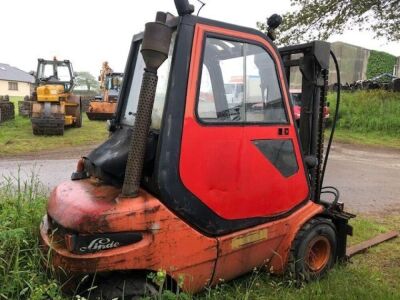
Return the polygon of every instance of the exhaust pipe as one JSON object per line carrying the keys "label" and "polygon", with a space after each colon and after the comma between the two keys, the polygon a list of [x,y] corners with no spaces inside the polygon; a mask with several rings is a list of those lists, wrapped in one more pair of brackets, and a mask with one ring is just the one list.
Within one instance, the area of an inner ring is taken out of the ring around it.
{"label": "exhaust pipe", "polygon": [[147,140],[148,134],[150,128],[152,111],[154,103],[158,78],[157,74],[157,70],[168,57],[169,50],[172,34],[172,30],[166,24],[167,14],[158,11],[155,22],[146,23],[141,51],[145,64],[143,78],[138,103],[135,121],[131,138],[127,163],[125,172],[125,176],[122,191],[122,197],[137,197],[139,192]]}

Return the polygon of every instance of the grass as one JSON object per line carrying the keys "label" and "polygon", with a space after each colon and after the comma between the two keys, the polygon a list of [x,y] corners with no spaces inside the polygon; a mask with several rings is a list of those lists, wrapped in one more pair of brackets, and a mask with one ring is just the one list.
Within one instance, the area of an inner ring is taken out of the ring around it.
{"label": "grass", "polygon": [[351,144],[357,144],[370,146],[381,147],[385,147],[396,149],[400,149],[400,132],[398,137],[394,137],[383,133],[375,132],[361,133],[363,132],[356,132],[349,130],[339,128],[335,132],[335,141],[338,141],[342,143]]}
{"label": "grass", "polygon": [[[400,149],[400,93],[391,92],[382,90],[372,90],[370,91],[344,92],[342,95],[336,134],[336,140],[348,143],[354,143],[378,146],[386,146]],[[331,112],[334,113],[336,102],[336,94],[332,93],[327,97],[331,105]]]}
{"label": "grass", "polygon": [[[400,293],[400,239],[398,238],[369,250],[367,253],[356,256],[348,264],[336,266],[325,279],[307,284],[299,289],[277,277],[271,276],[263,271],[257,271],[228,283],[221,282],[217,287],[208,289],[199,295],[193,296],[183,294],[177,295],[166,293],[160,299],[195,299],[199,300],[238,299],[400,299]],[[38,228],[42,217],[45,212],[46,195],[33,173],[29,182],[21,182],[18,175],[14,178],[6,178],[0,181],[0,299],[69,299],[62,296],[59,285],[51,277],[51,270],[46,269],[43,264],[47,262],[47,257],[40,252],[38,240]],[[354,237],[350,238],[350,245],[367,239],[379,233],[394,229],[400,230],[400,215],[390,215],[383,218],[369,216],[359,217],[351,221],[354,228]]]}
{"label": "grass", "polygon": [[60,295],[59,286],[52,280],[47,277],[48,272],[43,266],[44,258],[39,249],[38,234],[38,227],[45,208],[46,197],[34,173],[29,182],[21,182],[18,175],[16,178],[4,178],[0,183],[0,299],[47,299],[43,296],[47,294],[55,299]]}
{"label": "grass", "polygon": [[[106,128],[105,122],[93,121],[89,121],[85,113],[83,116],[83,124],[81,128],[70,128],[66,129],[63,136],[33,136],[30,119],[17,115],[15,119],[0,124],[0,156],[6,156],[30,153],[49,150],[61,150],[65,148],[82,146],[86,145],[97,144],[106,139],[108,135]],[[20,98],[16,97],[11,97],[11,101],[15,102],[15,108],[18,112],[17,106],[18,107],[17,103]]]}
{"label": "grass", "polygon": [[[336,131],[335,140],[340,142],[389,147],[400,149],[400,93],[391,92],[380,90],[369,91],[343,92],[342,96],[338,122]],[[6,122],[0,125],[0,157],[14,155],[50,150],[62,149],[70,147],[76,147],[91,144],[96,144],[106,139],[107,135],[104,122],[89,121],[85,114],[84,117],[83,127],[79,129],[72,128],[66,130],[64,136],[41,137],[33,136],[29,119],[21,117],[17,115],[15,120]],[[331,93],[328,97],[331,107],[332,115],[335,108],[335,94]],[[23,97],[11,97],[11,101],[15,102],[16,112],[18,107],[17,103]]]}

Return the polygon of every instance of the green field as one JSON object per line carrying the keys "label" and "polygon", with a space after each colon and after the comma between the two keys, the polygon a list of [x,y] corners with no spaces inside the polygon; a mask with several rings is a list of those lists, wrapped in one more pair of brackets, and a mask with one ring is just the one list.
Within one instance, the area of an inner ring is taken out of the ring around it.
{"label": "green field", "polygon": [[[279,277],[270,276],[262,269],[231,282],[221,282],[217,287],[208,289],[199,295],[193,296],[182,294],[178,296],[167,292],[159,299],[200,299],[204,300],[219,299],[372,299],[400,299],[400,240],[399,238],[378,246],[351,259],[349,263],[335,267],[327,277],[317,282],[310,283],[298,288],[291,282],[285,281]],[[50,299],[70,299],[61,296],[60,287],[51,277],[52,270],[44,268],[44,263],[49,259],[39,251],[38,230],[41,218],[45,212],[45,205],[46,197],[33,174],[30,182],[17,182],[13,179],[5,180],[0,189],[0,299],[31,299],[35,300]],[[356,243],[380,233],[395,229],[400,231],[400,215],[387,215],[383,217],[359,217],[352,221],[354,228],[354,237],[350,238],[350,243]]]}
{"label": "green field", "polygon": [[[8,121],[0,124],[0,157],[5,156],[31,153],[48,150],[61,150],[65,148],[97,144],[107,138],[108,134],[105,122],[95,121],[90,121],[84,113],[83,120],[83,124],[81,128],[67,128],[65,131],[63,136],[33,136],[30,119],[17,115],[15,120]],[[12,100],[15,104],[15,110],[18,111],[17,106],[18,108],[17,102],[19,99],[14,97]]]}
{"label": "green field", "polygon": [[[340,142],[389,147],[400,149],[400,93],[396,93],[378,90],[376,91],[360,91],[352,93],[348,92],[342,93],[341,103],[335,140]],[[105,122],[89,121],[85,113],[83,123],[83,127],[78,129],[74,128],[66,129],[64,136],[54,136],[50,137],[40,136],[33,136],[29,119],[17,116],[15,120],[6,122],[0,125],[0,157],[5,156],[32,153],[41,151],[61,149],[93,144],[97,144],[107,138],[108,133],[105,128]],[[335,94],[331,93],[328,97],[332,118],[335,107]],[[15,104],[16,112],[17,110],[17,101],[21,99],[13,96],[12,100]]]}
{"label": "green field", "polygon": [[[348,92],[342,93],[339,113],[339,117],[335,139],[342,142],[363,144],[367,145],[391,147],[400,149],[400,93],[391,92],[380,90]],[[333,117],[336,103],[336,94],[331,93],[328,98],[331,105],[331,117]]]}

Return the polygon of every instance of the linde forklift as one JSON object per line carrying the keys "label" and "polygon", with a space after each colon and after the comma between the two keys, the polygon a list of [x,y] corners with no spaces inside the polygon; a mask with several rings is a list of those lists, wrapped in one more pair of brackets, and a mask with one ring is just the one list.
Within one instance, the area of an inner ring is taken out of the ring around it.
{"label": "linde forklift", "polygon": [[[46,214],[41,225],[41,238],[44,250],[51,253],[51,263],[61,280],[68,280],[68,287],[88,276],[97,288],[90,291],[90,299],[133,299],[158,290],[147,277],[149,273],[165,270],[170,288],[183,278],[182,290],[193,294],[222,280],[231,280],[262,265],[277,274],[289,274],[297,280],[308,281],[322,277],[336,262],[345,259],[347,235],[353,232],[347,221],[354,216],[343,211],[336,188],[322,186],[332,136],[324,153],[324,124],[323,111],[326,99],[330,52],[329,43],[319,41],[277,49],[273,42],[274,30],[282,21],[276,14],[268,20],[269,30],[267,36],[259,31],[192,15],[194,8],[185,0],[174,0],[179,16],[158,12],[155,21],[146,24],[144,32],[134,35],[125,71],[125,76],[115,117],[109,124],[110,138],[79,161],[71,180],[58,185],[50,195]],[[302,74],[302,111],[298,129],[295,123],[288,85],[291,69],[298,66]],[[229,105],[225,85],[234,76],[242,78],[243,90],[240,101]]]}

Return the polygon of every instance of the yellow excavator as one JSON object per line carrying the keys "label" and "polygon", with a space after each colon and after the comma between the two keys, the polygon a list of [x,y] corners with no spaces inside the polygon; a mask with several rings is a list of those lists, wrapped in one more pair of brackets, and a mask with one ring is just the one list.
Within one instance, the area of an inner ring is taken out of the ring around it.
{"label": "yellow excavator", "polygon": [[90,120],[108,120],[112,118],[116,110],[117,106],[119,93],[122,85],[123,73],[113,72],[113,70],[109,67],[108,62],[104,62],[99,76],[100,88],[102,92],[102,95],[96,97],[90,101],[88,109],[86,113]]}
{"label": "yellow excavator", "polygon": [[70,60],[58,60],[55,58],[52,60],[38,59],[38,65],[36,75],[35,73],[36,81],[35,90],[32,96],[33,104],[31,118],[32,127],[34,135],[63,135],[65,126],[80,128],[82,126],[81,97],[72,94],[75,82],[75,77]]}

